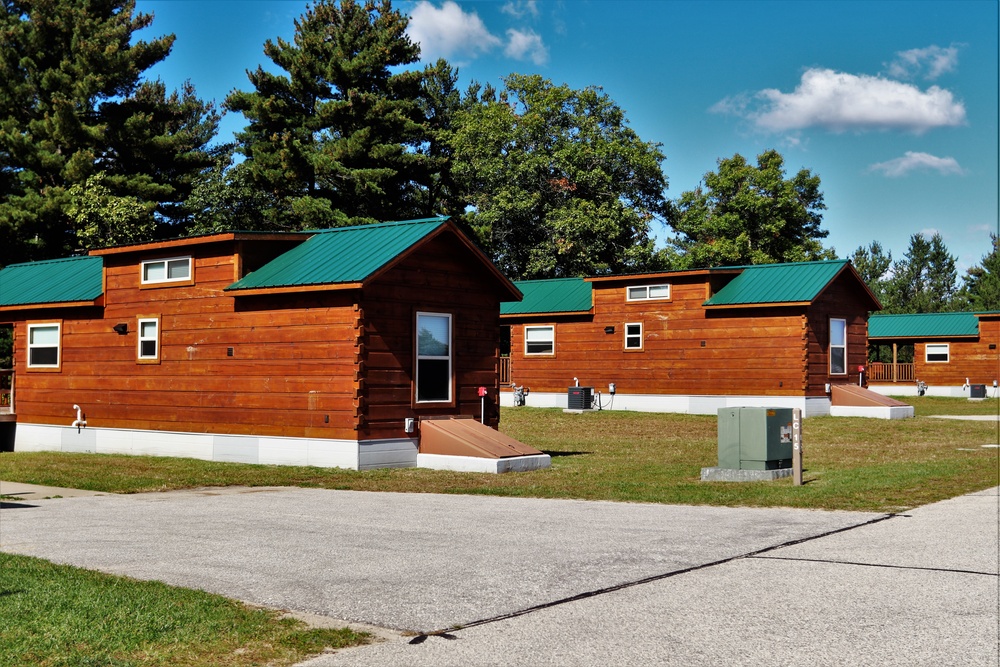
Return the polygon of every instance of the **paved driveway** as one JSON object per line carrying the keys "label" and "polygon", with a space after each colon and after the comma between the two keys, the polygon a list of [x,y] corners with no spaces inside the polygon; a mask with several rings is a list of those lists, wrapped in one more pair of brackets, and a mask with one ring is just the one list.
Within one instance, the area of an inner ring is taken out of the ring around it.
{"label": "paved driveway", "polygon": [[[668,506],[596,502],[267,488],[53,499],[5,504],[0,521],[0,549],[70,564],[211,591],[257,604],[315,613],[422,635],[415,644],[402,632],[392,641],[317,658],[313,665],[720,665],[724,664],[859,665],[998,665],[997,535],[1000,530],[997,489],[928,506],[898,517],[862,513]],[[446,637],[432,633],[458,627]]]}

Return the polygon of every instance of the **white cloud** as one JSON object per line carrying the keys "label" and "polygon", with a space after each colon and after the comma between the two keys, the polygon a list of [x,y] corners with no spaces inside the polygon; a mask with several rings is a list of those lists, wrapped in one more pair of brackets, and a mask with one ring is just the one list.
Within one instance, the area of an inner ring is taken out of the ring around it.
{"label": "white cloud", "polygon": [[964,105],[956,101],[950,91],[934,86],[922,91],[913,85],[878,77],[850,74],[814,68],[803,73],[800,83],[792,93],[783,93],[776,89],[765,89],[752,95],[726,98],[712,107],[712,111],[743,116],[762,130],[779,132],[819,126],[833,131],[895,129],[922,133],[932,128],[964,124],[966,117]]}
{"label": "white cloud", "polygon": [[925,79],[933,80],[945,73],[955,70],[958,63],[958,49],[955,45],[946,48],[933,45],[922,49],[914,49],[898,52],[895,59],[887,65],[888,73],[891,77],[907,79],[914,78],[922,75]]}
{"label": "white cloud", "polygon": [[410,16],[408,34],[413,41],[420,44],[422,61],[430,61],[442,57],[466,56],[473,57],[491,50],[501,45],[502,41],[490,32],[475,12],[467,13],[455,2],[448,0],[439,8],[427,0],[421,0],[414,8]]}
{"label": "white cloud", "polygon": [[938,157],[927,153],[907,151],[904,156],[887,161],[874,164],[869,167],[869,171],[881,171],[885,176],[894,178],[904,176],[913,171],[936,171],[943,175],[955,174],[960,175],[966,173],[953,157]]}
{"label": "white cloud", "polygon": [[501,11],[516,18],[521,18],[527,15],[535,17],[539,15],[537,0],[511,0],[502,6]]}
{"label": "white cloud", "polygon": [[506,56],[519,60],[529,59],[536,65],[545,64],[548,60],[548,49],[544,44],[540,35],[529,29],[527,30],[507,29],[508,42],[504,52]]}

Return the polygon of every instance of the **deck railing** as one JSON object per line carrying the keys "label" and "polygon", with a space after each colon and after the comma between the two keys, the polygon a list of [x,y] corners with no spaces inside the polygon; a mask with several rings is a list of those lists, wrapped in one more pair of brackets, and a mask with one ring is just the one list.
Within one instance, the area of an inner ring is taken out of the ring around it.
{"label": "deck railing", "polygon": [[14,373],[13,369],[0,369],[0,413],[12,414],[14,405]]}
{"label": "deck railing", "polygon": [[910,363],[902,363],[870,362],[867,369],[868,375],[867,380],[870,382],[914,382],[914,364]]}
{"label": "deck railing", "polygon": [[501,356],[499,359],[499,383],[501,387],[505,387],[511,383],[511,360],[509,356]]}

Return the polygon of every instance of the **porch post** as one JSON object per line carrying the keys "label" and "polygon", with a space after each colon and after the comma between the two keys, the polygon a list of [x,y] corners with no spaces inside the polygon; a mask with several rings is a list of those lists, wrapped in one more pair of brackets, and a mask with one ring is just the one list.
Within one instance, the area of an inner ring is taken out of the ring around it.
{"label": "porch post", "polygon": [[898,352],[897,343],[894,341],[892,344],[892,357],[893,361],[892,368],[893,368],[892,375],[892,380],[894,383],[898,381],[897,378],[898,368],[897,364],[898,356]]}

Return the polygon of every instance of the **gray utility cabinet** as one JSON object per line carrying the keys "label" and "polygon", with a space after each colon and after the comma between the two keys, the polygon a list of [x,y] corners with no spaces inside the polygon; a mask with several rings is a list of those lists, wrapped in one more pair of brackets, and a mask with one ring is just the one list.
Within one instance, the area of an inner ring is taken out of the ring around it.
{"label": "gray utility cabinet", "polygon": [[718,455],[720,468],[751,470],[771,470],[791,467],[793,410],[789,408],[743,408],[719,408],[718,413]]}

